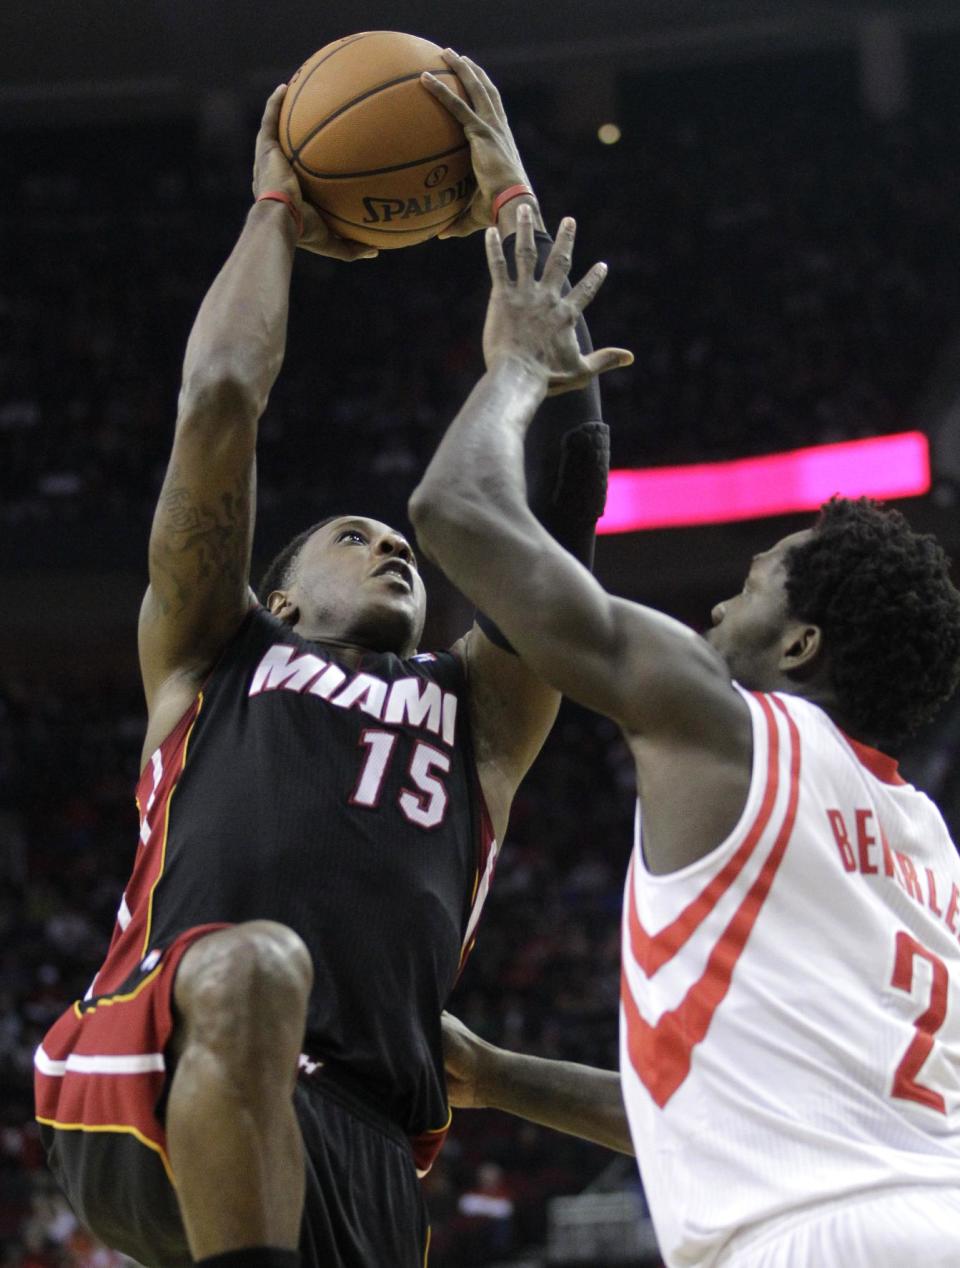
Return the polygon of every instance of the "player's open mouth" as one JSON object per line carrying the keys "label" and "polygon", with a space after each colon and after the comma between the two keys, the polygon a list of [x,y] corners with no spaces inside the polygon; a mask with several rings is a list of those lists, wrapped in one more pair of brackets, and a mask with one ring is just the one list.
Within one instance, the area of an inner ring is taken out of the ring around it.
{"label": "player's open mouth", "polygon": [[409,566],[400,559],[390,559],[373,571],[372,576],[377,577],[388,575],[393,575],[405,583],[408,589],[412,591],[413,587],[413,579],[412,572]]}

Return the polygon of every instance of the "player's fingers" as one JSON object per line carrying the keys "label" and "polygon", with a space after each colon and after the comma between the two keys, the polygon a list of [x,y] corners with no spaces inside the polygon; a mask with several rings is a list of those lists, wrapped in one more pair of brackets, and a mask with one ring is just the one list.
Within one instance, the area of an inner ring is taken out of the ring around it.
{"label": "player's fingers", "polygon": [[461,56],[451,49],[444,49],[442,56],[460,80],[475,111],[483,118],[488,118],[492,112],[491,101],[485,85],[476,72],[478,68],[467,58]]}
{"label": "player's fingers", "polygon": [[335,246],[337,253],[336,258],[348,261],[352,261],[360,259],[373,259],[378,257],[379,253],[378,249],[364,244],[348,242],[341,239],[336,241]]}
{"label": "player's fingers", "polygon": [[545,286],[552,288],[559,293],[571,267],[576,231],[576,221],[571,217],[565,217],[561,222],[554,242],[543,270],[542,280]]}
{"label": "player's fingers", "polygon": [[304,229],[298,245],[303,249],[321,255],[346,261],[361,259],[374,258],[379,254],[376,248],[341,237],[332,231],[316,210],[304,202],[301,209],[304,221]]}
{"label": "player's fingers", "polygon": [[464,100],[437,77],[427,70],[420,75],[420,82],[453,116],[463,127],[479,122],[478,116]]}
{"label": "player's fingers", "polygon": [[377,249],[357,243],[350,243],[341,239],[331,238],[321,241],[313,241],[308,238],[304,238],[297,244],[300,248],[315,254],[348,262],[363,259],[372,259],[377,257],[379,253]]}
{"label": "player's fingers", "polygon": [[601,287],[608,273],[608,266],[601,261],[592,266],[584,276],[572,289],[566,297],[567,301],[575,307],[578,312],[582,312],[593,300]]}
{"label": "player's fingers", "polygon": [[614,347],[607,347],[590,353],[584,357],[584,362],[592,374],[600,374],[614,369],[627,367],[633,364],[634,358],[633,353],[626,349]]}
{"label": "player's fingers", "polygon": [[561,395],[584,388],[593,379],[594,375],[586,369],[578,373],[562,375],[552,375],[548,381],[547,396]]}
{"label": "player's fingers", "polygon": [[491,101],[498,106],[502,105],[501,97],[498,89],[486,71],[477,63],[472,58],[466,57],[462,59],[468,64],[482,84]]}
{"label": "player's fingers", "polygon": [[343,238],[327,229],[325,240],[322,244],[323,253],[332,257],[346,261],[375,258],[380,254],[375,247]]}
{"label": "player's fingers", "polygon": [[475,108],[486,117],[495,112],[495,107],[500,104],[491,91],[493,84],[478,65],[470,57],[460,56],[456,69],[459,77],[467,90]]}
{"label": "player's fingers", "polygon": [[518,211],[515,253],[517,280],[518,284],[527,283],[534,277],[537,260],[537,253],[534,232],[532,208],[527,204],[522,204]]}
{"label": "player's fingers", "polygon": [[488,265],[493,289],[496,290],[506,286],[510,280],[498,230],[491,226],[485,232],[485,246]]}
{"label": "player's fingers", "polygon": [[281,107],[288,86],[284,83],[280,85],[271,93],[266,102],[260,126],[260,135],[276,141],[278,133],[278,125]]}

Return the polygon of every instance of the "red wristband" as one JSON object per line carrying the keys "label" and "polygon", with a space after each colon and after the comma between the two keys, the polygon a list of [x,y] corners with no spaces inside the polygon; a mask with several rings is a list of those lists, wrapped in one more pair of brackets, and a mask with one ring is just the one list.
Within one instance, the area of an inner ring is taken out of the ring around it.
{"label": "red wristband", "polygon": [[499,214],[505,204],[520,196],[535,197],[531,188],[524,184],[516,184],[505,189],[494,198],[492,204],[492,220],[495,225],[498,220]]}
{"label": "red wristband", "polygon": [[304,227],[302,213],[293,198],[284,191],[274,190],[269,190],[262,193],[256,198],[255,202],[270,200],[280,202],[286,205],[296,225],[298,239],[302,236]]}

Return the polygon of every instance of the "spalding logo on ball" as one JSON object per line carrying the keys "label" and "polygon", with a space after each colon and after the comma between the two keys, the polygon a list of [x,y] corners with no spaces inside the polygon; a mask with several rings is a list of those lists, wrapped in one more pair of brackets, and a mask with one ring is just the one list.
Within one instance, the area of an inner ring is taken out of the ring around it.
{"label": "spalding logo on ball", "polygon": [[442,59],[440,47],[430,41],[399,32],[375,31],[351,35],[319,49],[291,78],[281,111],[279,131],[281,145],[298,176],[305,198],[321,213],[338,235],[380,248],[397,248],[426,241],[454,221],[467,206],[475,189],[469,146],[461,126],[419,82],[422,71],[429,70],[466,99],[458,79]]}

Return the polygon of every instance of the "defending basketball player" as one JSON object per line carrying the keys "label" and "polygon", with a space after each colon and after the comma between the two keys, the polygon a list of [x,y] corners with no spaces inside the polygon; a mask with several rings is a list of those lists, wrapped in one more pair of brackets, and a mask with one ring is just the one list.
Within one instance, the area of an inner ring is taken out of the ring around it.
{"label": "defending basketball player", "polygon": [[[491,614],[524,659],[558,690],[619,722],[634,754],[642,814],[626,883],[623,923],[621,1066],[623,1097],[662,1252],[670,1266],[903,1268],[905,1264],[956,1265],[960,1250],[960,863],[939,811],[899,775],[892,752],[952,694],[960,674],[960,602],[941,549],[894,512],[867,501],[832,501],[811,528],[786,537],[753,559],[741,594],[717,605],[705,639],[650,608],[613,597],[544,534],[525,506],[522,459],[524,433],[548,387],[561,388],[604,364],[584,357],[572,336],[574,318],[604,279],[597,265],[563,298],[575,227],[566,220],[540,282],[535,279],[532,225],[521,210],[515,283],[509,278],[496,235],[486,235],[493,286],[483,339],[488,370],[451,426],[409,507],[420,543],[460,589]],[[592,1071],[587,1096],[564,1105],[572,1074],[553,1063],[503,1063],[454,1028],[449,1037],[453,1095],[472,1096],[623,1148],[611,1075]]]}
{"label": "defending basketball player", "polygon": [[[291,272],[296,246],[348,261],[371,252],[335,237],[303,200],[275,134],[283,88],[267,104],[255,154],[254,203],[234,251],[203,302],[188,343],[173,451],[154,519],[139,638],[149,717],[138,796],[141,840],[107,959],[88,994],[55,1024],[36,1053],[37,1108],[52,1165],[80,1215],[105,1241],[148,1265],[206,1264],[210,1268],[422,1268],[429,1236],[418,1177],[430,1166],[448,1127],[440,1029],[441,1009],[472,946],[514,791],[552,724],[559,698],[508,649],[493,625],[475,626],[451,652],[417,655],[426,599],[414,554],[401,532],[365,515],[336,515],[295,538],[269,569],[257,603],[249,588],[257,426],[283,358]],[[606,479],[597,398],[587,392],[559,424],[578,460],[561,467],[557,443],[541,452],[545,515],[586,558]],[[498,100],[478,68],[450,56],[472,102],[478,220],[491,223],[495,197],[527,182]],[[519,204],[533,209],[530,192],[503,205],[498,226],[509,243]]]}

